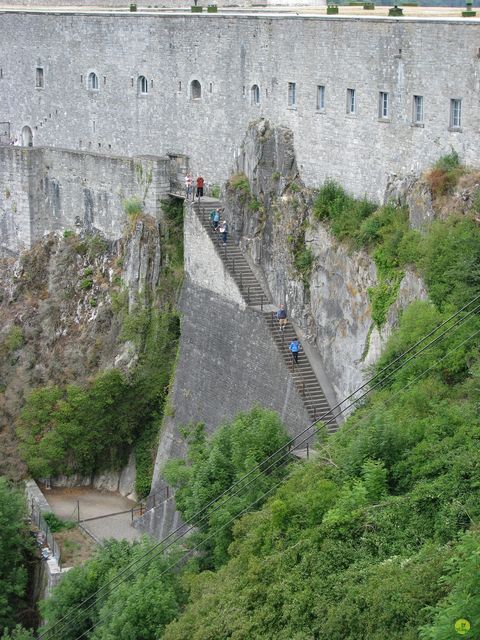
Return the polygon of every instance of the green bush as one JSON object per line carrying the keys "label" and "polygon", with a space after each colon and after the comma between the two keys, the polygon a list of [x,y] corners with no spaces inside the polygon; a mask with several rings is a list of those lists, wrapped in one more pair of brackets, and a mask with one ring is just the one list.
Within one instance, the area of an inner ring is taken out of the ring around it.
{"label": "green bush", "polygon": [[214,511],[205,519],[198,517],[198,513],[215,497],[230,487],[230,485],[288,441],[288,437],[278,417],[274,412],[258,408],[246,413],[241,413],[232,421],[221,426],[215,431],[210,440],[206,438],[203,424],[186,431],[188,446],[187,460],[174,460],[167,463],[164,472],[167,481],[177,488],[176,495],[176,504],[184,519],[193,519],[193,523],[199,527],[201,539],[208,539],[210,531],[216,532],[205,553],[204,564],[219,566],[228,558],[227,551],[232,538],[231,525],[219,530],[220,524],[227,524],[235,513],[240,513],[249,503],[258,498],[285,474],[284,466],[275,467],[275,458],[270,459],[273,467],[263,474],[233,501]]}
{"label": "green bush", "polygon": [[27,584],[26,552],[29,548],[28,533],[24,520],[26,509],[23,495],[11,487],[5,478],[0,476],[0,608],[0,632],[14,626],[18,620],[18,614],[27,606],[23,600]]}
{"label": "green bush", "polygon": [[143,213],[143,203],[141,199],[137,197],[131,197],[123,201],[123,209],[127,216],[131,219],[135,219]]}
{"label": "green bush", "polygon": [[239,195],[241,200],[245,202],[249,197],[251,193],[250,185],[247,176],[243,173],[239,173],[230,177],[228,183],[228,187]]}
{"label": "green bush", "polygon": [[419,260],[420,269],[427,285],[430,297],[441,310],[452,304],[461,307],[480,293],[480,228],[471,220],[456,218],[451,218],[443,222],[434,222],[421,245],[422,255]]}
{"label": "green bush", "polygon": [[301,276],[303,280],[305,285],[308,285],[309,279],[314,266],[314,255],[310,247],[306,247],[294,254],[294,264],[295,268]]}
{"label": "green bush", "polygon": [[76,473],[89,474],[101,470],[119,469],[126,463],[130,447],[141,427],[143,415],[141,410],[143,399],[135,397],[135,388],[127,382],[119,370],[111,370],[100,374],[86,387],[71,385],[65,388],[55,386],[34,390],[27,396],[25,404],[17,423],[17,432],[20,443],[20,449],[32,475],[37,478]]}
{"label": "green bush", "polygon": [[465,167],[461,165],[458,153],[454,149],[452,152],[442,157],[436,162],[431,170],[427,173],[426,178],[432,192],[433,197],[435,198],[452,192],[454,188],[457,184],[459,179],[465,172]]}
{"label": "green bush", "polygon": [[68,520],[64,520],[58,517],[54,512],[48,512],[43,514],[44,519],[49,527],[51,532],[54,533],[64,530],[69,530],[75,528],[76,524],[75,522]]}
{"label": "green bush", "polygon": [[93,280],[90,278],[84,278],[79,282],[80,289],[85,290],[89,290],[93,285]]}
{"label": "green bush", "polygon": [[12,354],[23,346],[24,342],[24,338],[22,328],[16,325],[12,325],[3,339],[0,345],[0,354],[7,356]]}
{"label": "green bush", "polygon": [[361,246],[361,239],[359,235],[359,231],[363,221],[367,218],[375,211],[376,207],[374,204],[364,199],[358,200],[348,195],[341,186],[333,181],[327,181],[320,190],[313,203],[313,215],[319,220],[328,220],[332,234],[340,240],[347,241],[357,247]]}
{"label": "green bush", "polygon": [[215,185],[212,185],[210,190],[210,194],[212,198],[219,198],[221,193],[221,190],[219,185],[213,184]]}
{"label": "green bush", "polygon": [[[58,632],[48,630],[65,619],[67,623],[61,622],[61,640],[74,640],[82,634],[86,634],[90,627],[96,626],[95,636],[107,638],[141,638],[145,640],[155,640],[162,637],[164,626],[179,613],[180,603],[184,597],[183,589],[177,576],[168,570],[168,564],[176,559],[153,553],[155,542],[146,540],[130,544],[126,541],[110,541],[102,543],[97,549],[96,555],[82,566],[72,568],[64,577],[48,599],[42,602],[42,617],[49,622],[40,630],[49,637],[58,638]],[[141,571],[134,572],[127,581],[118,579],[116,589],[106,588],[107,584],[121,576],[130,563],[139,565],[147,555],[150,559],[149,565]],[[76,611],[74,621],[70,624],[72,610]],[[89,606],[84,606],[87,598]]]}

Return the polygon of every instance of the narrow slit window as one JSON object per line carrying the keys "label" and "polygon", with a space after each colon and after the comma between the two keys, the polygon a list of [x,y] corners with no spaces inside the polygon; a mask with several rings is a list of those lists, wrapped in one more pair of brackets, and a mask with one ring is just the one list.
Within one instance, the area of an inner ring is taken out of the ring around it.
{"label": "narrow slit window", "polygon": [[413,123],[418,125],[423,124],[424,120],[424,105],[423,96],[417,95],[413,95]]}
{"label": "narrow slit window", "polygon": [[288,107],[293,108],[297,107],[296,106],[296,83],[290,82],[288,84]]}
{"label": "narrow slit window", "polygon": [[88,89],[93,90],[98,90],[99,86],[98,77],[94,72],[91,72],[88,77]]}
{"label": "narrow slit window", "polygon": [[319,111],[324,111],[325,109],[325,86],[323,85],[317,85],[316,104],[316,110]]}
{"label": "narrow slit window", "polygon": [[455,98],[456,99],[451,99],[450,104],[450,127],[454,129],[459,129],[461,126],[461,99]]}
{"label": "narrow slit window", "polygon": [[347,114],[352,115],[354,115],[356,111],[356,100],[355,89],[351,88],[347,88],[347,106],[346,110]]}
{"label": "narrow slit window", "polygon": [[148,89],[149,89],[148,85],[148,81],[146,77],[142,75],[143,76],[139,76],[137,85],[138,89],[138,94],[140,95],[144,95],[148,94]]}
{"label": "narrow slit window", "polygon": [[39,88],[43,88],[44,86],[44,69],[41,67],[37,67],[36,70],[36,87]]}
{"label": "narrow slit window", "polygon": [[251,101],[252,105],[259,105],[260,103],[260,90],[259,86],[255,84],[255,85],[252,86],[251,91]]}
{"label": "narrow slit window", "polygon": [[389,119],[389,96],[388,92],[379,92],[379,119]]}

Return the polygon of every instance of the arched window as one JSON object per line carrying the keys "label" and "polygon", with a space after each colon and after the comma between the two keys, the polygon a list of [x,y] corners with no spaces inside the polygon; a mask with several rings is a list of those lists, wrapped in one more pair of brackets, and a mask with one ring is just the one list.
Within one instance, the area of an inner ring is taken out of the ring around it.
{"label": "arched window", "polygon": [[196,80],[191,81],[191,99],[193,100],[197,100],[201,99],[201,91],[202,93],[200,81]]}
{"label": "arched window", "polygon": [[88,89],[93,90],[98,90],[99,86],[98,77],[94,72],[90,72],[88,76]]}
{"label": "arched window", "polygon": [[22,137],[22,146],[27,147],[32,147],[33,145],[33,136],[31,128],[28,126],[24,126],[22,130],[21,139]]}
{"label": "arched window", "polygon": [[143,95],[148,93],[148,81],[146,77],[142,75],[138,77],[137,86],[138,94],[142,94]]}
{"label": "arched window", "polygon": [[251,103],[254,105],[259,105],[260,103],[260,91],[259,86],[255,84],[255,85],[252,86],[251,91]]}

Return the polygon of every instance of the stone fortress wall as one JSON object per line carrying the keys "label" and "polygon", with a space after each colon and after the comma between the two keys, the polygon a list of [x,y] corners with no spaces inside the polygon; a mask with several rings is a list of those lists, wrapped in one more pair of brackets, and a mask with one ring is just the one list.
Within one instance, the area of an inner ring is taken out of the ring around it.
{"label": "stone fortress wall", "polygon": [[[161,14],[103,14],[3,12],[0,16],[0,121],[10,122],[12,135],[20,137],[25,126],[31,127],[34,146],[49,146],[128,156],[148,154],[162,156],[169,152],[188,154],[194,172],[200,171],[209,183],[221,183],[230,173],[249,122],[264,117],[293,131],[300,174],[308,186],[315,186],[332,176],[356,194],[382,199],[389,174],[401,175],[422,169],[455,147],[465,162],[476,165],[479,157],[480,23],[457,20],[311,17],[290,15],[232,14],[203,15]],[[451,99],[461,100],[461,127],[450,128]],[[413,125],[413,95],[423,96],[423,121]],[[380,91],[388,94],[388,112],[386,118],[379,118]],[[347,89],[355,89],[355,113],[347,115]],[[317,109],[317,86],[325,86],[325,108]],[[288,107],[289,83],[295,83],[295,104]],[[192,80],[201,83],[201,98],[192,95]],[[36,87],[36,68],[43,69],[43,87]],[[90,73],[96,73],[98,88],[87,88]],[[148,93],[142,93],[141,75],[148,81]]]}
{"label": "stone fortress wall", "polygon": [[161,200],[166,197],[170,187],[171,177],[176,178],[175,163],[169,158],[144,157],[124,158],[85,152],[46,148],[21,148],[13,146],[0,146],[0,255],[14,255],[28,248],[45,234],[51,232],[99,230],[110,240],[120,239],[126,220],[122,204],[125,199],[136,197],[144,200],[146,212],[160,219]]}

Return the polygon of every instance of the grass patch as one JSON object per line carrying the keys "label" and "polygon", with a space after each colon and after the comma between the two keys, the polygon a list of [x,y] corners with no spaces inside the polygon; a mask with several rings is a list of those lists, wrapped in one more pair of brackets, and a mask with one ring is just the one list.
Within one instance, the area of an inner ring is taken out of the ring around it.
{"label": "grass patch", "polygon": [[244,203],[249,198],[251,194],[251,190],[248,178],[244,173],[239,173],[230,177],[228,184],[229,189],[236,193]]}

